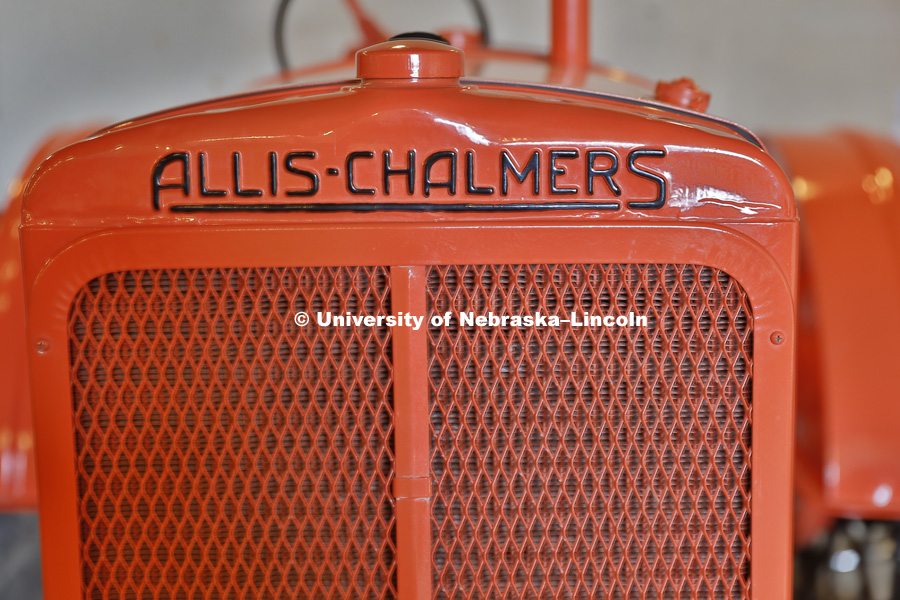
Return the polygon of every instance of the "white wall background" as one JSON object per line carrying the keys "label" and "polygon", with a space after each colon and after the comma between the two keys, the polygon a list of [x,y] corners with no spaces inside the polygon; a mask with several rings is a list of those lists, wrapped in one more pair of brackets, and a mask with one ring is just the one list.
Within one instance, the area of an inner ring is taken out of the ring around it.
{"label": "white wall background", "polygon": [[[595,59],[659,80],[689,75],[713,95],[710,111],[758,130],[823,130],[843,125],[890,133],[900,129],[900,0],[592,0],[592,53]],[[36,143],[52,128],[89,121],[112,122],[174,105],[239,91],[252,81],[275,71],[271,36],[276,0],[0,0],[0,190],[12,180]],[[297,66],[336,57],[357,40],[353,24],[339,0],[295,0],[289,12],[288,30],[293,61]],[[467,0],[360,0],[389,33],[417,29],[430,30],[475,23]],[[549,0],[484,0],[498,45],[544,49],[548,44]]]}

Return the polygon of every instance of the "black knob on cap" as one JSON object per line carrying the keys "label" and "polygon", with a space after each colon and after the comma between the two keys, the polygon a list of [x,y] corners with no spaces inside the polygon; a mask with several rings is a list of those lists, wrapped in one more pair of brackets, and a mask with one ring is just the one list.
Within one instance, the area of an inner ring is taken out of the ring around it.
{"label": "black knob on cap", "polygon": [[445,38],[436,34],[428,32],[421,32],[418,31],[414,32],[407,32],[396,35],[390,38],[388,41],[392,41],[412,39],[421,39],[439,42],[447,45],[451,45],[449,41]]}

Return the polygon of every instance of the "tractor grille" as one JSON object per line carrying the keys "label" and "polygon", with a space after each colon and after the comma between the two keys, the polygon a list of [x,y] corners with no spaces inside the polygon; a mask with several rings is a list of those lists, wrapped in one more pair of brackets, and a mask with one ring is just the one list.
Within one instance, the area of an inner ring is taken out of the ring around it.
{"label": "tractor grille", "polygon": [[749,598],[752,321],[748,296],[730,276],[713,268],[682,265],[505,265],[433,267],[428,276],[429,309],[432,315],[463,311],[515,315],[624,314],[648,315],[648,327],[464,327],[455,322],[431,328],[429,361],[433,476],[432,533],[433,597],[437,599],[526,598]]}
{"label": "tractor grille", "polygon": [[84,595],[88,599],[263,598],[387,598],[396,596],[395,517],[391,498],[393,433],[391,338],[389,327],[329,328],[297,327],[292,320],[296,310],[385,314],[390,312],[389,274],[386,268],[132,270],[99,277],[80,290],[70,312],[69,328]]}
{"label": "tractor grille", "polygon": [[412,361],[428,369],[430,385],[432,491],[433,598],[749,598],[752,318],[748,296],[728,274],[706,266],[632,265],[510,265],[429,267],[427,289],[429,317],[447,312],[507,315],[647,315],[647,327],[542,327],[431,325],[428,357],[394,356],[389,327],[298,327],[292,318],[297,311],[380,315],[391,313],[389,269],[382,267],[146,270],[111,273],[89,282],[77,295],[70,311],[69,328],[84,598],[396,598],[396,521],[392,497],[394,440],[392,368],[395,361]]}

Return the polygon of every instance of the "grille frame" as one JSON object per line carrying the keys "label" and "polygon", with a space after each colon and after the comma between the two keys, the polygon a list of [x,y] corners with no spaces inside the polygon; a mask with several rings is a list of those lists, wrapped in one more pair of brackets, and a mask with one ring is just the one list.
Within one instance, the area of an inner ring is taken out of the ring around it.
{"label": "grille frame", "polygon": [[[145,227],[93,236],[55,255],[29,286],[29,341],[35,408],[36,449],[41,491],[40,503],[47,599],[78,598],[82,588],[78,552],[77,486],[72,466],[75,462],[67,340],[68,309],[77,291],[90,280],[105,273],[132,269],[479,264],[540,263],[671,263],[705,265],[726,271],[746,289],[753,310],[755,336],[753,390],[752,488],[751,576],[755,597],[787,598],[790,572],[791,470],[792,426],[792,373],[794,324],[791,275],[784,274],[769,248],[723,228],[649,225],[640,227],[613,224],[565,226],[549,220],[536,224],[517,224],[465,226],[352,226],[335,229],[326,225],[225,231],[214,226],[164,229]],[[398,569],[398,588],[410,585],[402,565]],[[784,228],[779,235],[790,236],[794,223],[769,225]],[[781,344],[769,339],[776,331],[783,333]],[[411,537],[418,538],[429,533],[416,530]],[[424,372],[427,360],[422,356],[419,365]],[[416,371],[416,360],[410,360],[410,371]]]}

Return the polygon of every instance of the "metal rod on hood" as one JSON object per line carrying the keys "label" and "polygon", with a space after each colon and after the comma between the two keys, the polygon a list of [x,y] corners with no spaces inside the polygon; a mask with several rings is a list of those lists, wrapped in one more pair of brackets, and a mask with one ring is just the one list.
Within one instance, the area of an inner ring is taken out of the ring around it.
{"label": "metal rod on hood", "polygon": [[552,0],[552,19],[550,59],[554,66],[581,69],[587,67],[590,61],[589,24],[589,0]]}

